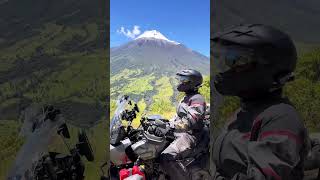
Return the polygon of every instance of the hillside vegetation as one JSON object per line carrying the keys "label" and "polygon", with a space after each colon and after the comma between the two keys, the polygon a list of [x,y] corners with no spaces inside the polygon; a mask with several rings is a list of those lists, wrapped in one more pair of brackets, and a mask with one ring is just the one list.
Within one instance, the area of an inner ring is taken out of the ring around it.
{"label": "hillside vegetation", "polygon": [[[87,166],[85,176],[89,179],[99,179],[99,167],[106,158],[107,154],[107,138],[108,130],[105,117],[107,107],[108,87],[108,79],[106,50],[100,44],[102,30],[99,24],[99,20],[89,15],[84,17],[83,21],[76,21],[81,15],[74,15],[65,11],[77,12],[79,8],[83,9],[82,13],[90,11],[91,6],[84,6],[87,1],[71,1],[64,3],[56,1],[52,3],[46,14],[42,17],[41,21],[34,20],[28,15],[27,11],[35,10],[33,16],[37,16],[37,10],[42,9],[41,5],[47,5],[44,1],[38,1],[36,8],[24,8],[16,18],[16,22],[2,21],[0,30],[4,36],[0,43],[0,150],[0,179],[5,179],[18,151],[26,140],[18,135],[22,124],[18,119],[21,112],[32,104],[52,104],[62,111],[71,130],[72,138],[69,143],[75,144],[78,128],[85,128],[93,147],[96,158],[94,162],[86,162]],[[10,16],[11,12],[6,10],[12,10],[19,6],[15,0],[11,0],[9,4],[0,5],[0,9],[7,11],[0,19]],[[56,150],[60,152],[66,152],[65,146],[58,137],[50,146],[50,150]],[[51,13],[50,8],[64,9],[59,13],[67,13],[62,22],[54,18],[59,16]],[[16,28],[12,26],[26,26],[25,32],[20,32],[21,28],[17,28],[17,31],[10,32],[10,28]],[[93,13],[98,12],[95,7]],[[34,3],[28,2],[26,6]]]}
{"label": "hillside vegetation", "polygon": [[[3,59],[0,64],[0,102],[0,119],[16,119],[19,115],[20,111],[31,103],[49,103],[57,105],[64,109],[67,113],[67,118],[73,123],[89,127],[103,116],[103,110],[106,106],[106,93],[107,81],[106,64],[103,50],[93,49],[87,44],[97,39],[97,24],[90,24],[80,27],[67,27],[60,25],[49,23],[44,25],[39,34],[33,36],[22,40],[7,48],[1,50],[0,59]],[[76,50],[74,48],[85,45],[89,46],[83,50]],[[77,46],[71,46],[74,42]]]}
{"label": "hillside vegetation", "polygon": [[[119,89],[118,95],[122,95],[125,94],[130,96],[138,105],[140,111],[137,116],[133,122],[133,126],[136,127],[140,124],[140,120],[142,116],[158,114],[167,119],[171,119],[175,115],[176,111],[176,107],[181,99],[183,98],[184,94],[182,93],[178,93],[176,89],[175,89],[177,84],[176,80],[172,77],[167,76],[163,76],[156,79],[149,81],[150,79],[144,77],[139,79],[142,83],[152,87],[152,90],[145,88],[137,96],[136,92],[133,87],[131,92],[125,85],[123,88],[129,90],[125,92],[118,87],[114,87],[111,83],[111,89]],[[204,81],[202,86],[199,90],[201,94],[205,97],[207,103],[210,103],[210,76],[204,76]],[[110,116],[112,117],[116,108],[116,96],[111,96],[110,105]],[[135,79],[131,80],[128,76],[128,81],[135,81]],[[113,76],[110,78],[112,79],[115,77]],[[145,77],[149,77],[148,75]]]}

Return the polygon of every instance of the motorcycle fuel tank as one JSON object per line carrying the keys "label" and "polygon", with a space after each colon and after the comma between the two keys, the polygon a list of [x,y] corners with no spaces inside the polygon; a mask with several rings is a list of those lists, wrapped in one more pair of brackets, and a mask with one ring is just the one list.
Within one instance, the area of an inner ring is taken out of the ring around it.
{"label": "motorcycle fuel tank", "polygon": [[148,133],[144,133],[144,138],[141,140],[135,143],[131,146],[134,152],[138,155],[140,159],[145,160],[153,159],[157,157],[163,150],[166,146],[167,142],[164,137],[159,137],[152,135]]}

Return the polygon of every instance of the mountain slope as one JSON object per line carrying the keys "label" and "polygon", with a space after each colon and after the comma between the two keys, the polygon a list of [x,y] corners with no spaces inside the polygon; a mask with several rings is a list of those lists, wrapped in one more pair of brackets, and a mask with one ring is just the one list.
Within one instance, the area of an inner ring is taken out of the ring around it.
{"label": "mountain slope", "polygon": [[[0,4],[0,131],[1,137],[0,150],[0,179],[5,179],[18,151],[24,140],[19,134],[21,124],[19,117],[24,109],[38,103],[43,104],[52,104],[61,110],[72,130],[71,134],[76,134],[80,126],[88,131],[89,140],[93,145],[96,162],[86,163],[85,177],[89,179],[99,179],[99,168],[105,159],[106,153],[105,149],[100,147],[106,147],[108,130],[105,118],[107,104],[108,86],[107,50],[104,46],[109,41],[106,35],[108,25],[104,22],[108,20],[103,13],[106,9],[106,1],[74,0],[2,0]],[[50,146],[55,150],[64,152],[65,144],[54,141]],[[71,139],[69,143],[75,143]]]}
{"label": "mountain slope", "polygon": [[191,67],[195,67],[204,73],[208,74],[209,72],[208,66],[209,62],[208,58],[198,53],[191,50],[180,44],[178,45],[168,42],[164,40],[158,40],[143,38],[145,39],[138,39],[122,46],[116,49],[111,49],[111,73],[113,74],[119,72],[123,67],[138,68],[143,68],[146,73],[153,71],[161,73],[173,73],[182,68]]}
{"label": "mountain slope", "polygon": [[71,123],[87,127],[92,125],[103,117],[106,104],[105,100],[107,96],[104,90],[107,86],[106,62],[101,60],[105,58],[103,38],[106,30],[102,26],[102,12],[99,1],[92,2],[87,0],[73,1],[75,0],[63,1],[54,1],[50,0],[38,1],[26,1],[10,0],[0,5],[0,98],[0,119],[17,119],[21,111],[32,103],[51,103],[58,106],[67,114],[67,118]]}
{"label": "mountain slope", "polygon": [[[137,101],[143,98],[147,101],[147,105],[150,105],[154,96],[160,92],[161,85],[157,86],[157,81],[166,76],[165,82],[170,85],[169,89],[175,89],[176,82],[174,77],[177,71],[187,68],[192,68],[198,70],[204,75],[209,75],[210,67],[209,58],[188,48],[183,44],[170,40],[156,30],[151,31],[147,31],[134,40],[127,43],[121,46],[113,48],[111,50],[110,64],[111,68],[111,98],[114,99],[121,94],[128,94],[136,98]],[[169,97],[171,102],[175,101],[174,97],[177,93],[176,90],[173,96]]]}

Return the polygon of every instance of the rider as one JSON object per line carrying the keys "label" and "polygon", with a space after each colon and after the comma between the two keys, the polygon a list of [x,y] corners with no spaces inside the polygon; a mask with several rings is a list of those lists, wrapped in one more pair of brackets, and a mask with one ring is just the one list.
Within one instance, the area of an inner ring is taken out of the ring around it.
{"label": "rider", "polygon": [[282,179],[299,180],[303,178],[304,174],[303,170],[304,162],[309,146],[307,131],[300,117],[295,108],[287,98],[282,97],[282,91],[284,84],[293,79],[293,72],[296,66],[297,56],[295,47],[289,36],[282,32],[272,27],[259,24],[239,25],[218,34],[212,39],[213,45],[213,60],[215,75],[214,86],[221,95],[236,96],[240,98],[240,107],[230,118],[215,142],[213,148],[213,157],[216,167],[215,179],[220,180],[269,180],[273,179],[278,180]]}
{"label": "rider", "polygon": [[[203,120],[205,116],[206,106],[204,97],[200,94],[198,90],[202,83],[203,79],[201,73],[195,70],[189,69],[179,71],[176,75],[179,82],[177,89],[180,92],[186,93],[177,108],[177,113],[175,117],[170,121],[170,127],[174,130],[174,134],[176,138],[160,155],[160,163],[162,168],[171,178],[180,179],[185,179],[184,173],[179,165],[174,160],[185,157],[191,152],[197,144],[201,134],[204,124]],[[154,133],[159,136],[163,135],[165,133],[163,129],[157,128]]]}

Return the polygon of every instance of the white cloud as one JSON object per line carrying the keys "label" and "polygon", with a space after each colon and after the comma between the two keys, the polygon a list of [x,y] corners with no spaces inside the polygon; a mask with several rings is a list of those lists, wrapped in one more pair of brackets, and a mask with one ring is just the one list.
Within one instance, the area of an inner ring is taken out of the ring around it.
{"label": "white cloud", "polygon": [[135,25],[133,30],[133,34],[138,35],[141,33],[140,28],[139,30],[140,27]]}
{"label": "white cloud", "polygon": [[126,29],[122,26],[121,28],[117,30],[117,33],[122,34],[129,38],[132,38],[133,39],[141,33],[140,28],[139,26],[135,25],[134,26],[132,30]]}

